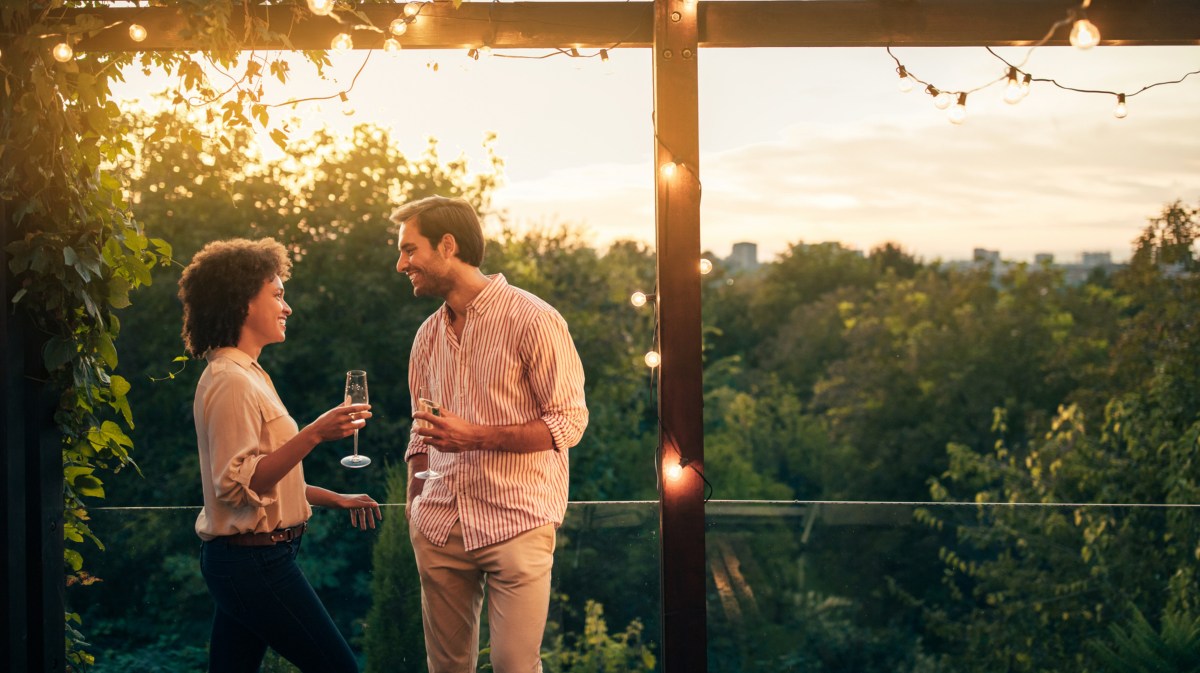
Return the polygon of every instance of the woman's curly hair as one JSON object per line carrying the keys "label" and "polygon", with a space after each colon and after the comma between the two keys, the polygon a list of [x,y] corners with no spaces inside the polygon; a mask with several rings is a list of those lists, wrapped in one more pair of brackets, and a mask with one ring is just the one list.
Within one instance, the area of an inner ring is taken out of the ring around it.
{"label": "woman's curly hair", "polygon": [[292,263],[284,246],[271,238],[257,240],[237,239],[210,242],[199,251],[184,270],[179,281],[179,297],[183,304],[183,320],[182,337],[188,355],[198,358],[217,348],[237,345],[242,327],[247,317],[250,302],[261,290],[263,286],[277,275],[284,281],[289,277]]}

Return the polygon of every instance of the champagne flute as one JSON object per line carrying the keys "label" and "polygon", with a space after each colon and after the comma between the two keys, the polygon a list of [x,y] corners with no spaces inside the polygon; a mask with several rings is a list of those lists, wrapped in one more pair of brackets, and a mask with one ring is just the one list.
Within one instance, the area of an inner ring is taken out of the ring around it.
{"label": "champagne flute", "polygon": [[[425,387],[421,387],[418,392],[418,407],[420,411],[436,416],[441,416],[441,404],[433,399],[437,395]],[[419,479],[430,480],[441,478],[443,474],[427,466],[427,470],[417,472],[414,476]],[[429,427],[428,422],[416,420],[414,421],[419,427]]]}
{"label": "champagne flute", "polygon": [[[362,370],[349,370],[346,375],[345,396],[345,404],[364,404],[368,403],[367,373]],[[359,432],[357,427],[354,431],[353,454],[343,457],[340,462],[344,466],[350,468],[361,468],[371,464],[371,459],[364,455],[358,455],[358,440]]]}

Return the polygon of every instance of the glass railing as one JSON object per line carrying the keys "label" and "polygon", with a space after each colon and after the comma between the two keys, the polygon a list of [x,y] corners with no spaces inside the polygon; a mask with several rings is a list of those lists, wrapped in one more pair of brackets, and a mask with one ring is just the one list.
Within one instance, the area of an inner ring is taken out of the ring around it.
{"label": "glass railing", "polygon": [[[714,672],[791,671],[920,673],[972,670],[1098,670],[1129,641],[1163,649],[1163,620],[1196,618],[1186,592],[1200,529],[1200,507],[1179,506],[719,501],[707,504],[707,601],[709,670]],[[71,587],[67,599],[82,615],[99,671],[203,671],[212,606],[197,566],[196,508],[95,509],[92,524],[109,549],[87,555],[88,568],[102,580],[86,588]],[[557,539],[552,607],[543,650],[547,671],[661,671],[657,502],[572,503]],[[350,529],[339,512],[317,511],[302,545],[300,564],[368,671],[424,671],[418,589],[401,506],[386,506],[384,530],[368,533]],[[271,655],[264,671],[291,671],[291,666]]]}

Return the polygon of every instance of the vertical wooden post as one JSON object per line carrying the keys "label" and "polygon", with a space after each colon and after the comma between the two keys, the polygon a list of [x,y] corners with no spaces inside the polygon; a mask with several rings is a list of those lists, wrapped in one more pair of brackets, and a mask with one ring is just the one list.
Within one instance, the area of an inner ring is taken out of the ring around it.
{"label": "vertical wooden post", "polygon": [[[5,549],[1,558],[3,581],[0,594],[3,611],[0,621],[0,671],[64,671],[64,592],[62,514],[63,509],[61,436],[53,422],[54,400],[46,385],[41,350],[44,339],[23,309],[15,312],[8,308],[15,290],[5,254],[0,280],[5,304],[0,313],[0,346],[4,361],[4,393],[0,424],[4,429],[4,443],[0,455],[0,527],[4,532]],[[14,235],[5,204],[0,204],[1,251]]]}
{"label": "vertical wooden post", "polygon": [[[654,86],[656,182],[657,306],[661,360],[659,372],[660,462],[659,466],[662,617],[662,662],[664,673],[700,673],[706,670],[707,653],[704,518],[702,358],[700,280],[700,189],[698,121],[697,6],[694,0],[655,0],[654,29]],[[686,468],[673,471],[682,461]]]}

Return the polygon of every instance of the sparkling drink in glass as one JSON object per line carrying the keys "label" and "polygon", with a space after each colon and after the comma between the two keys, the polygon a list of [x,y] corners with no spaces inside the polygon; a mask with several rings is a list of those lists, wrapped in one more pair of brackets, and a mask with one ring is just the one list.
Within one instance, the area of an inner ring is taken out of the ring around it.
{"label": "sparkling drink in glass", "polygon": [[[365,404],[369,402],[366,371],[360,370],[352,370],[347,372],[344,398],[346,404]],[[355,428],[353,438],[353,454],[343,457],[340,462],[344,466],[350,468],[361,468],[371,464],[371,459],[364,455],[360,455],[358,451],[358,441],[359,431]]]}

